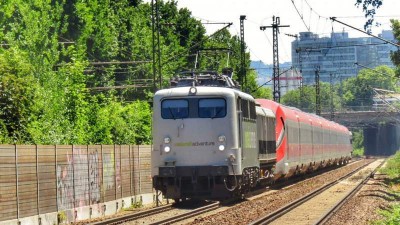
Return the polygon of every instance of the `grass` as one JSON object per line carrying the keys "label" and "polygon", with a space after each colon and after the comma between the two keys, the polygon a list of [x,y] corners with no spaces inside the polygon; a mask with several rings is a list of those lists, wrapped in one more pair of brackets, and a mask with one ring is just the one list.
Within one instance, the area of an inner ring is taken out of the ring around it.
{"label": "grass", "polygon": [[[389,178],[388,183],[392,192],[396,196],[395,201],[399,199],[400,199],[400,150],[395,155],[389,159],[385,167],[380,170],[382,173],[387,174]],[[393,203],[389,209],[385,210],[380,210],[379,213],[383,216],[383,220],[376,221],[372,224],[381,225],[382,224],[389,225],[396,225],[400,224],[400,203],[398,202]]]}
{"label": "grass", "polygon": [[364,148],[356,148],[358,149],[354,149],[352,153],[352,156],[355,157],[359,157],[364,155]]}

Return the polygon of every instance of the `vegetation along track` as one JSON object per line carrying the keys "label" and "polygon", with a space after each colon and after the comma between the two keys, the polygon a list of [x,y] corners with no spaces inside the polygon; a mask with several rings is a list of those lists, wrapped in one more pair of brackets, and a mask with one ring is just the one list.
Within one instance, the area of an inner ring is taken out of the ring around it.
{"label": "vegetation along track", "polygon": [[[322,195],[325,193],[325,195],[332,196],[332,194],[328,192],[331,188],[335,189],[334,188],[347,179],[359,180],[359,178],[350,178],[355,176],[362,176],[363,178],[362,182],[361,182],[347,194],[345,198],[349,198],[350,197],[361,188],[362,185],[367,181],[369,177],[375,173],[378,168],[382,165],[384,161],[378,166],[371,172],[367,175],[363,174],[359,175],[361,170],[370,165],[378,162],[374,161],[370,163],[356,169],[344,176],[335,181],[331,182],[300,198],[266,215],[251,223],[252,225],[267,224],[272,224],[293,223],[292,218],[296,218],[296,221],[300,224],[304,222],[305,224],[316,223],[309,220],[312,220],[312,215],[305,215],[305,212],[316,213],[312,208],[307,206],[307,202],[315,207],[322,207],[314,202],[311,201],[315,200],[316,202],[319,195],[325,202],[327,199],[327,197]],[[321,224],[328,219],[331,214],[332,216],[332,211],[336,211],[341,204],[337,203],[335,206],[330,208],[327,213],[322,216],[317,217],[317,224]],[[307,218],[302,221],[299,215],[296,214],[296,210],[302,211],[302,215]],[[344,192],[343,188],[337,187],[335,188],[337,189],[332,191],[336,192]],[[343,198],[341,201],[345,201]]]}

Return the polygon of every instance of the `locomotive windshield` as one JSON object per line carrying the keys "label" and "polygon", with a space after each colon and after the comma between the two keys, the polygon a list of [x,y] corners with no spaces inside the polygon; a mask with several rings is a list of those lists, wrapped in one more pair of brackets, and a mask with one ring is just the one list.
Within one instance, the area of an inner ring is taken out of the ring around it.
{"label": "locomotive windshield", "polygon": [[224,99],[200,99],[199,102],[199,108],[198,113],[200,118],[220,118],[225,117],[226,113],[226,104]]}
{"label": "locomotive windshield", "polygon": [[162,101],[162,111],[161,109],[162,118],[167,119],[179,119],[186,118],[189,116],[189,112],[188,101],[184,99],[169,99],[171,100],[166,100]]}
{"label": "locomotive windshield", "polygon": [[222,118],[226,116],[226,100],[223,98],[186,98],[184,99],[166,99],[162,101],[161,106],[161,115],[163,119],[172,119],[197,118],[212,118],[210,119],[218,118]]}

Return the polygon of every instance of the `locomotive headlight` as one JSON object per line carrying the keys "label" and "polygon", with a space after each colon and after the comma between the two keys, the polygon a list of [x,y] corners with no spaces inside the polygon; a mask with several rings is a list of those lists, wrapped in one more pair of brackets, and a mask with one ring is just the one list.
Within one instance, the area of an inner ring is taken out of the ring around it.
{"label": "locomotive headlight", "polygon": [[189,90],[189,94],[191,95],[195,95],[197,92],[197,91],[196,87],[191,87]]}
{"label": "locomotive headlight", "polygon": [[165,137],[164,139],[164,143],[167,144],[169,144],[171,141],[170,137]]}
{"label": "locomotive headlight", "polygon": [[218,147],[220,151],[224,151],[225,150],[225,146],[223,145],[219,145],[219,147]]}
{"label": "locomotive headlight", "polygon": [[164,148],[164,152],[168,153],[169,151],[170,153],[170,149],[171,150],[169,146],[165,146]]}
{"label": "locomotive headlight", "polygon": [[225,142],[226,138],[224,135],[220,135],[218,138],[219,142]]}

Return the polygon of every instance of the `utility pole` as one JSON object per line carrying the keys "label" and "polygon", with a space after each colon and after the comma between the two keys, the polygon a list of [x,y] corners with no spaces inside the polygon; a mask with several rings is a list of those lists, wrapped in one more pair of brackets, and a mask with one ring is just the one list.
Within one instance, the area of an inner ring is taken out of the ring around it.
{"label": "utility pole", "polygon": [[153,91],[156,92],[157,88],[157,78],[158,76],[159,89],[163,88],[162,87],[161,58],[160,37],[160,30],[159,15],[158,0],[152,0],[151,2],[152,16],[152,48],[153,50],[152,55],[153,67],[152,65],[153,71]]}
{"label": "utility pole", "polygon": [[[247,88],[246,70],[245,61],[245,51],[244,32],[244,21],[246,18],[246,16],[245,15],[241,15],[240,18],[240,33],[241,47],[240,58],[241,64],[240,73],[240,77],[239,81],[242,86],[242,87]],[[244,83],[243,81],[244,79]]]}
{"label": "utility pole", "polygon": [[331,94],[330,98],[331,96],[330,101],[330,120],[333,121],[334,119],[334,109],[333,98],[334,94],[333,94],[334,92],[333,87],[334,89],[333,82],[333,75],[334,74],[330,73],[330,86]]}
{"label": "utility pole", "polygon": [[321,115],[321,110],[320,93],[320,81],[319,83],[320,77],[319,75],[320,69],[318,65],[315,70],[315,79],[316,95],[316,115]]}
{"label": "utility pole", "polygon": [[274,101],[279,103],[280,101],[280,94],[279,73],[279,60],[278,37],[279,27],[289,27],[289,25],[280,25],[280,17],[277,17],[273,16],[273,23],[269,26],[260,26],[260,30],[264,30],[263,31],[267,28],[273,28],[273,86],[274,84],[273,95]]}

